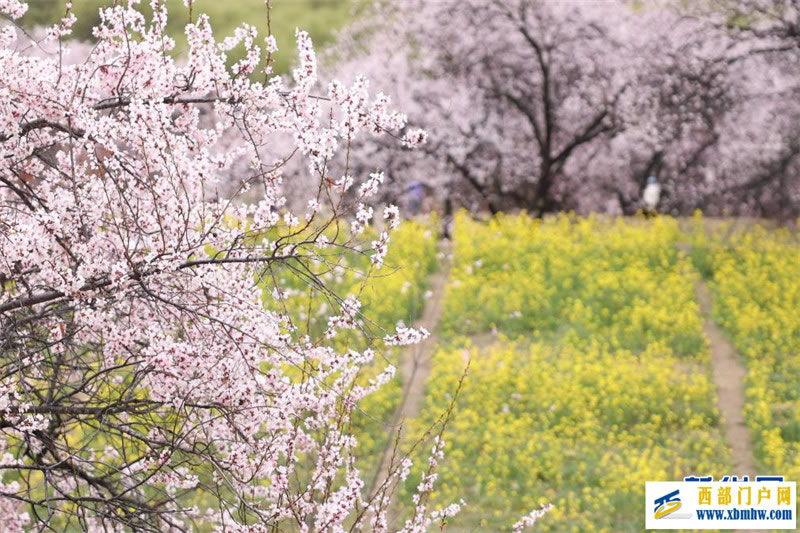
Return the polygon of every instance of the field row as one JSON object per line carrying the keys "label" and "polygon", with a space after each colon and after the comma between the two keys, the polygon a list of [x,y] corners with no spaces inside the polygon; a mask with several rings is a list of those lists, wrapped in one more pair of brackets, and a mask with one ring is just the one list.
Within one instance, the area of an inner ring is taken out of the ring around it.
{"label": "field row", "polygon": [[693,235],[694,259],[699,268],[710,278],[714,293],[714,314],[717,321],[727,332],[747,365],[746,391],[747,401],[745,415],[755,445],[756,459],[764,471],[782,474],[791,480],[800,480],[800,312],[800,248],[794,234],[784,230],[768,232],[760,228],[744,231],[725,225],[707,231],[698,218]]}

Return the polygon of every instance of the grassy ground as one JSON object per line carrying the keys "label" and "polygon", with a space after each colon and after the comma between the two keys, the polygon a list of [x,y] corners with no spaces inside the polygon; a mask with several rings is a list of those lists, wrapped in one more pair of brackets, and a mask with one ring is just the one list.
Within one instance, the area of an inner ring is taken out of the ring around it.
{"label": "grassy ground", "polygon": [[[296,54],[294,39],[295,28],[300,28],[309,32],[318,47],[331,42],[336,31],[350,21],[364,4],[363,0],[271,0],[271,29],[277,40],[280,50],[276,57],[275,68],[277,72],[288,72]],[[256,26],[261,35],[265,35],[267,20],[264,0],[231,0],[224,2],[209,0],[194,0],[192,14],[196,18],[200,12],[210,15],[217,37],[229,36],[237,25],[243,22]],[[73,10],[79,19],[74,28],[74,37],[83,40],[90,40],[91,28],[99,21],[98,8],[112,4],[112,0],[78,0],[73,2]],[[63,14],[65,0],[30,0],[28,12],[23,19],[23,23],[29,26],[53,23]],[[182,41],[183,29],[189,20],[189,12],[181,0],[166,0],[171,15],[168,30],[178,43],[178,53],[184,48]],[[149,11],[149,2],[142,1],[143,11]]]}

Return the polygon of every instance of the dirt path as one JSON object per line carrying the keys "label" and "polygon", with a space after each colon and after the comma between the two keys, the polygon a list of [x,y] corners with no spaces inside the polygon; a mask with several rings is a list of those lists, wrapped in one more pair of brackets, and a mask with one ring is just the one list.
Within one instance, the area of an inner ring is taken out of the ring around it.
{"label": "dirt path", "polygon": [[392,424],[388,430],[389,439],[381,457],[380,465],[375,474],[370,489],[371,498],[385,481],[391,464],[397,435],[397,430],[403,423],[403,430],[399,437],[401,443],[405,433],[405,421],[419,415],[424,397],[424,387],[431,370],[431,358],[435,347],[438,343],[438,326],[443,310],[442,303],[450,265],[450,243],[443,240],[440,249],[444,257],[437,273],[431,277],[431,296],[426,300],[422,317],[413,324],[417,328],[424,327],[430,334],[426,340],[407,349],[402,359],[400,369],[404,385],[402,398],[395,412]]}
{"label": "dirt path", "polygon": [[705,320],[704,331],[710,343],[711,359],[713,378],[718,390],[718,408],[722,416],[724,433],[731,448],[733,469],[731,474],[739,476],[748,475],[751,480],[756,473],[749,431],[745,423],[743,412],[745,403],[744,383],[746,371],[740,358],[721,330],[714,323],[711,317],[712,307],[712,299],[708,286],[702,281],[698,281],[695,286],[695,294]]}

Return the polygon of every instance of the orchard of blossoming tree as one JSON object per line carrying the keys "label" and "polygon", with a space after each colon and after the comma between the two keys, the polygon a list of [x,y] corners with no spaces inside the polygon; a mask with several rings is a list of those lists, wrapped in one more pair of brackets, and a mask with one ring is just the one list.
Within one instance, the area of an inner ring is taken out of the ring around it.
{"label": "orchard of blossoming tree", "polygon": [[798,59],[796,2],[781,0],[695,3],[660,1],[555,2],[522,0],[385,2],[375,17],[346,31],[334,53],[340,60],[333,72],[367,71],[378,86],[391,92],[409,115],[409,123],[426,127],[429,140],[423,150],[409,151],[379,139],[365,140],[365,167],[380,159],[389,183],[402,192],[411,182],[420,182],[468,207],[497,211],[517,207],[539,214],[567,209],[631,214],[642,207],[640,198],[648,176],[656,176],[662,184],[662,211],[686,215],[699,207],[710,213],[786,216],[798,214],[797,123]]}

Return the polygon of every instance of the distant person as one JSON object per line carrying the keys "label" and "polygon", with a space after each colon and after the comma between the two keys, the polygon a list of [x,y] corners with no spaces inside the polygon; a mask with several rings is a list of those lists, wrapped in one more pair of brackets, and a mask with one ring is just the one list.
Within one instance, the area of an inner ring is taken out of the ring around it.
{"label": "distant person", "polygon": [[444,205],[444,213],[442,223],[442,237],[447,240],[450,240],[452,236],[452,227],[454,222],[453,205],[451,198],[446,198]]}
{"label": "distant person", "polygon": [[660,198],[661,188],[655,176],[649,176],[647,182],[647,184],[643,192],[643,201],[645,208],[645,213],[651,216],[657,214],[657,208]]}
{"label": "distant person", "polygon": [[420,214],[425,193],[423,184],[414,180],[409,186],[407,190],[408,196],[408,211],[413,216]]}

